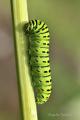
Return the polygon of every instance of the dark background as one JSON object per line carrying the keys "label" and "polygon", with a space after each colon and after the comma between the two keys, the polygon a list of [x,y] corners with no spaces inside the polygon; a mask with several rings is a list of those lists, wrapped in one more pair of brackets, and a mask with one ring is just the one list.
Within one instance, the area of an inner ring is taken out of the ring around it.
{"label": "dark background", "polygon": [[[39,120],[80,120],[80,114],[79,116],[80,106],[80,0],[28,0],[28,5],[29,19],[40,19],[44,21],[47,23],[50,31],[51,36],[50,43],[50,54],[51,66],[52,74],[53,86],[53,90],[50,98],[48,102],[43,105],[38,105],[38,114]],[[15,61],[14,54],[13,37],[12,30],[11,13],[9,0],[5,1],[6,0],[1,0],[0,3],[0,120],[19,120],[19,108],[17,84],[16,74]]]}

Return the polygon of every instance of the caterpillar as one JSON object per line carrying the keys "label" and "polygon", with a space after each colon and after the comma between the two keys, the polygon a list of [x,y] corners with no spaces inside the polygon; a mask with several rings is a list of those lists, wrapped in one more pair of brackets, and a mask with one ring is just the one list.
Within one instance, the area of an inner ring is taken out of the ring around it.
{"label": "caterpillar", "polygon": [[24,27],[25,35],[28,36],[29,40],[29,56],[30,66],[32,79],[33,85],[36,90],[36,101],[38,104],[42,104],[46,102],[48,99],[51,93],[52,86],[51,71],[50,67],[49,52],[49,42],[50,36],[49,31],[47,26],[43,21],[37,20],[30,20],[29,22],[24,25]]}

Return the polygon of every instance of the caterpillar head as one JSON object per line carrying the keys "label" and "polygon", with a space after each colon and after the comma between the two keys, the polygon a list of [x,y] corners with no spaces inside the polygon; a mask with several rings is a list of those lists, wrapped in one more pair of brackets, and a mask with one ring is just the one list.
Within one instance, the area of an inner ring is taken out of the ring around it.
{"label": "caterpillar head", "polygon": [[37,25],[35,24],[34,26],[34,21],[32,21],[34,20],[30,21],[24,25],[24,30],[25,34],[29,36],[30,37],[32,35],[36,36],[36,34],[35,30],[37,29]]}
{"label": "caterpillar head", "polygon": [[31,27],[29,23],[26,23],[24,26],[24,31],[27,35],[31,34]]}

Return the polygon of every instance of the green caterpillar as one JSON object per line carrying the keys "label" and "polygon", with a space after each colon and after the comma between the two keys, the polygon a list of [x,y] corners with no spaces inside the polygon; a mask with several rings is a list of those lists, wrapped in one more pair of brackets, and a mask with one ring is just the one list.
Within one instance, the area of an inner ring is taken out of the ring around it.
{"label": "green caterpillar", "polygon": [[31,72],[32,77],[32,81],[34,85],[34,86],[36,89],[36,101],[38,104],[42,104],[47,101],[51,93],[52,86],[51,83],[52,85],[51,72],[50,68],[49,53],[49,41],[50,37],[49,32],[47,25],[43,22],[39,20],[32,20],[30,21],[24,25],[25,34],[29,37],[29,57]]}

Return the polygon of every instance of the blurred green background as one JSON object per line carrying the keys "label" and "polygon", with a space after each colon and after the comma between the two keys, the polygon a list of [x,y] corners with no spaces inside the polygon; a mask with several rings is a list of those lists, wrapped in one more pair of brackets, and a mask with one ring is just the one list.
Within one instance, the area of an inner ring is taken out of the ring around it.
{"label": "blurred green background", "polygon": [[[80,108],[80,0],[28,0],[28,5],[29,19],[40,19],[46,22],[48,25],[50,32],[51,36],[50,43],[50,55],[52,74],[53,86],[53,90],[50,98],[48,102],[47,102],[43,105],[38,105],[38,114],[39,120],[80,120],[80,112],[79,114]],[[10,1],[8,0],[7,1],[3,0],[1,1],[0,2],[0,120],[19,120],[19,108],[17,84],[15,68],[14,51],[13,42],[12,25],[11,20]]]}

